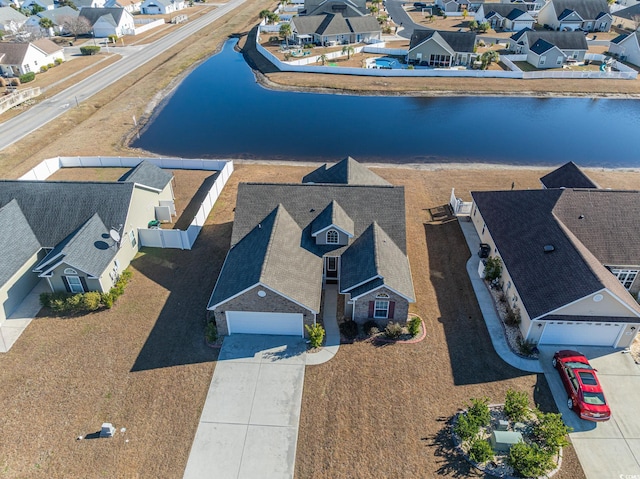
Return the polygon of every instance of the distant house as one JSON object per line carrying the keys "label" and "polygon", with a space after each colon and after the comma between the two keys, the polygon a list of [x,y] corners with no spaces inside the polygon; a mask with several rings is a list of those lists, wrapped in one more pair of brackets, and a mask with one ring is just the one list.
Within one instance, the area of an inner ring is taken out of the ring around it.
{"label": "distant house", "polygon": [[142,0],[107,0],[104,7],[113,8],[123,8],[132,14],[136,13],[141,11]]}
{"label": "distant house", "polygon": [[12,7],[6,6],[8,7],[0,7],[0,29],[7,33],[17,33],[23,26],[27,20],[28,17],[19,12]]}
{"label": "distant house", "polygon": [[155,220],[155,205],[173,203],[172,174],[147,162],[143,162],[117,182],[88,182],[30,181],[8,180],[0,181],[0,249],[6,254],[0,264],[0,321],[4,321],[39,282],[45,281],[51,291],[79,293],[90,291],[108,292],[136,254],[139,247],[138,228],[146,228],[150,220]]}
{"label": "distant house", "polygon": [[10,77],[19,76],[29,72],[39,72],[41,66],[45,66],[54,63],[56,59],[64,60],[63,48],[47,39],[43,38],[33,42],[27,43],[12,43],[0,42],[0,70],[2,75]]}
{"label": "distant house", "polygon": [[416,29],[412,35],[407,58],[410,63],[418,64],[438,68],[447,68],[462,65],[470,65],[477,55],[474,51],[476,40],[476,34],[469,32],[458,32],[431,30],[420,30]]}
{"label": "distant house", "polygon": [[364,16],[369,14],[365,0],[304,0],[304,10],[301,11],[300,15],[306,16],[310,16],[332,14],[339,14],[346,18]]}
{"label": "distant house", "polygon": [[555,30],[564,31],[573,31],[575,30],[608,32],[612,23],[612,17],[607,0],[549,0],[547,4],[542,8],[538,14],[538,23],[546,25]]}
{"label": "distant house", "polygon": [[609,48],[609,52],[618,56],[621,60],[626,61],[640,67],[640,31],[634,31],[636,32],[621,35],[612,40]]}
{"label": "distant house", "polygon": [[334,14],[303,16],[295,16],[291,21],[292,36],[296,44],[306,44],[311,43],[323,45],[346,44],[365,42],[374,39],[381,39],[381,29],[377,20],[372,16],[343,17],[340,13]]}
{"label": "distant house", "polygon": [[85,7],[80,10],[80,17],[86,18],[90,24],[96,38],[105,38],[111,35],[121,36],[133,34],[135,30],[135,25],[133,17],[129,12],[122,8],[97,8]]}
{"label": "distant house", "polygon": [[533,16],[536,17],[540,9],[546,4],[546,0],[502,0],[501,3],[512,4],[512,5],[524,8]]}
{"label": "distant house", "polygon": [[142,14],[170,14],[183,9],[187,7],[183,0],[144,0],[141,5],[140,9]]}
{"label": "distant house", "polygon": [[539,179],[544,189],[559,188],[580,188],[585,189],[594,188],[596,189],[600,187],[580,169],[574,162],[570,161]]}
{"label": "distant house", "polygon": [[0,0],[0,7],[11,7],[12,5],[16,7],[16,8],[20,8],[21,6],[21,2],[20,4],[19,0]]}
{"label": "distant house", "polygon": [[584,34],[580,32],[533,31],[525,28],[510,37],[509,48],[512,52],[527,55],[527,62],[537,68],[544,69],[561,67],[568,61],[583,62],[588,48]]}
{"label": "distant house", "polygon": [[462,11],[469,8],[469,0],[435,0],[435,5],[440,8],[443,12],[448,13],[453,13]]}
{"label": "distant house", "polygon": [[80,10],[84,8],[101,8],[105,7],[105,0],[72,0],[76,7]]}
{"label": "distant house", "polygon": [[46,11],[50,10],[54,10],[56,6],[54,0],[25,0],[22,5],[23,8],[31,8],[36,5],[42,8]]}
{"label": "distant house", "polygon": [[33,27],[40,27],[40,21],[44,18],[51,20],[54,26],[46,32],[48,36],[58,35],[56,34],[66,33],[62,25],[66,21],[64,20],[75,18],[79,16],[79,12],[68,6],[65,6],[51,10],[43,11],[31,17],[27,20],[26,25]]}
{"label": "distant house", "polygon": [[624,28],[633,31],[637,31],[640,27],[640,3],[636,4],[620,10],[618,10],[612,13],[613,19],[613,24],[620,28]]}
{"label": "distant house", "polygon": [[532,29],[536,19],[527,11],[525,6],[500,3],[486,3],[481,5],[476,12],[474,18],[479,23],[484,22],[488,22],[493,29],[501,29],[509,31],[519,31],[525,28]]}
{"label": "distant house", "polygon": [[[637,245],[640,228],[640,192],[579,187],[585,183],[583,177],[576,177],[577,183],[572,183],[570,175],[561,172],[558,176],[565,177],[561,187],[550,187],[540,190],[472,191],[471,219],[481,242],[489,245],[491,256],[500,258],[503,266],[500,282],[506,305],[520,318],[520,330],[524,339],[532,343],[573,346],[600,346],[626,348],[632,343],[640,328],[640,306],[636,299],[640,290],[640,250]],[[545,183],[558,180],[551,174],[543,178]]]}
{"label": "distant house", "polygon": [[351,158],[347,158],[330,167],[324,165],[307,175],[300,184],[257,183],[239,185],[230,248],[208,304],[208,313],[214,317],[220,334],[270,334],[304,336],[305,328],[318,322],[323,293],[328,288],[336,288],[344,306],[344,316],[361,324],[368,320],[376,321],[382,326],[391,321],[403,323],[407,320],[409,305],[416,300],[406,248],[406,231],[404,187],[393,186]]}

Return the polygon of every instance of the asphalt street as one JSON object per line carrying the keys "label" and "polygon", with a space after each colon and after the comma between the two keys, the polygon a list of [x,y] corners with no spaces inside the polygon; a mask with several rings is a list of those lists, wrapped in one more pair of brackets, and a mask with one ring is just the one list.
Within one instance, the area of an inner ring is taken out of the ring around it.
{"label": "asphalt street", "polygon": [[395,24],[401,26],[397,34],[399,36],[410,39],[415,29],[427,29],[427,28],[413,22],[411,18],[402,6],[405,4],[413,4],[410,2],[399,0],[386,0],[385,6],[391,18]]}

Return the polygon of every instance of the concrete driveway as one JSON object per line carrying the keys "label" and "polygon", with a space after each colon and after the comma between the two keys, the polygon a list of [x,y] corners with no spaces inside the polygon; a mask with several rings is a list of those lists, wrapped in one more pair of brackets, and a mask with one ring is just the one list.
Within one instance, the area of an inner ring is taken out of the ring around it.
{"label": "concrete driveway", "polygon": [[218,360],[184,474],[184,479],[247,479],[251,478],[290,479],[294,477],[294,470],[299,419],[303,388],[306,344],[302,338],[283,336],[240,335],[226,336]]}
{"label": "concrete driveway", "polygon": [[[552,346],[540,346],[540,361],[556,403],[566,424],[575,430],[570,435],[574,447],[588,479],[640,479],[640,414],[638,414],[638,399],[640,395],[640,366],[636,365],[631,356],[620,351],[609,348]],[[586,355],[593,367],[597,369],[599,378],[612,411],[612,417],[608,422],[594,423],[579,419],[577,415],[567,407],[567,395],[558,373],[551,365],[553,354],[560,349],[576,349]]]}

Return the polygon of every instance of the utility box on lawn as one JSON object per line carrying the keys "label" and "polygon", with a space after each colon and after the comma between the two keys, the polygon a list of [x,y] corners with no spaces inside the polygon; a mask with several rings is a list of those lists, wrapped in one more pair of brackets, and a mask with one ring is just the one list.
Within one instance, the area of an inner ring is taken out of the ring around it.
{"label": "utility box on lawn", "polygon": [[492,447],[494,451],[499,452],[508,452],[513,445],[521,441],[522,441],[522,434],[519,432],[505,431],[498,431],[494,430],[491,435],[490,442]]}

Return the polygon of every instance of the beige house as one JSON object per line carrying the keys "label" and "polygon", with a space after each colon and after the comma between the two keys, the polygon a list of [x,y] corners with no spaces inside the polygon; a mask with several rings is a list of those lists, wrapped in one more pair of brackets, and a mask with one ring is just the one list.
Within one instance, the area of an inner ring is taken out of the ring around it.
{"label": "beige house", "polygon": [[474,51],[476,40],[476,34],[469,32],[456,32],[432,30],[417,30],[413,32],[410,43],[407,59],[409,63],[438,68],[448,68],[456,66],[463,66],[472,64],[477,55]]}
{"label": "beige house", "polygon": [[[640,229],[640,191],[605,190],[586,185],[583,178],[570,172],[576,165],[566,166],[543,178],[543,184],[551,186],[540,190],[472,192],[473,201],[471,219],[482,243],[489,245],[491,256],[501,258],[503,268],[500,283],[507,304],[521,317],[520,330],[525,340],[538,344],[609,346],[618,348],[629,347],[640,327],[640,306],[636,299],[640,290],[640,251],[637,234]],[[613,211],[624,211],[624,215],[612,214]]]}

